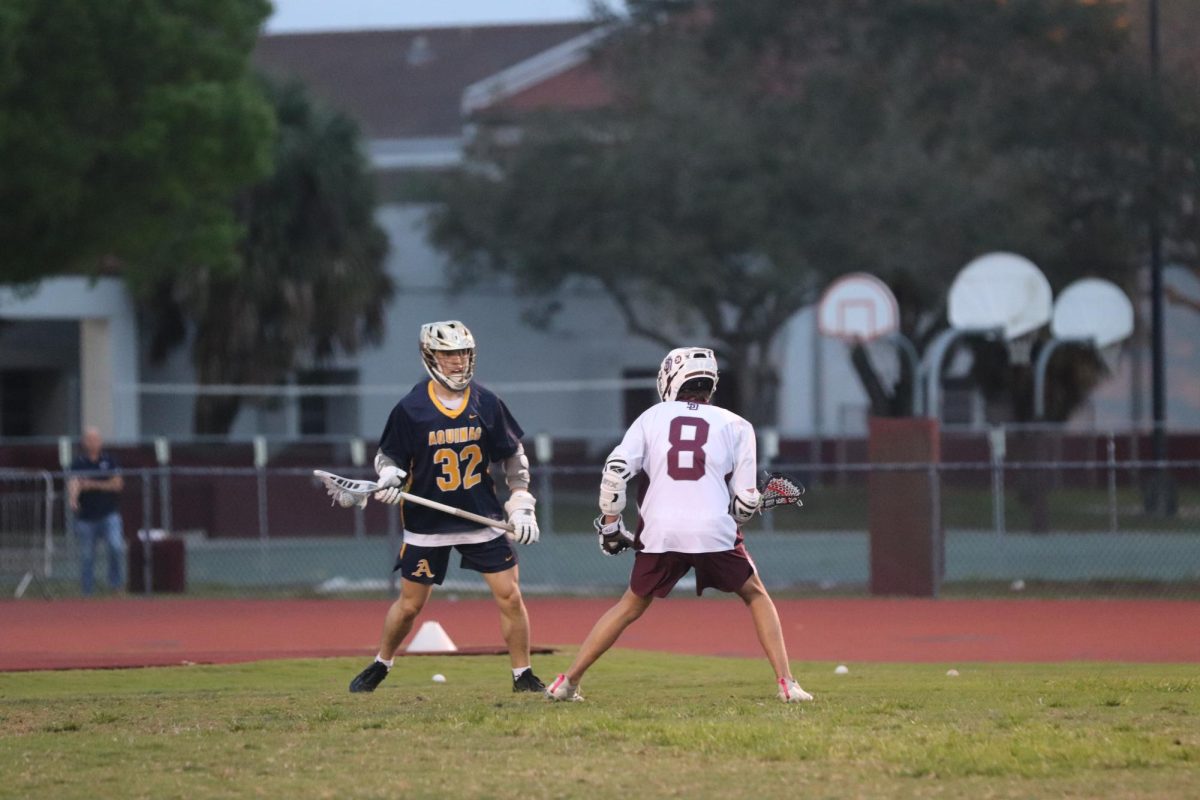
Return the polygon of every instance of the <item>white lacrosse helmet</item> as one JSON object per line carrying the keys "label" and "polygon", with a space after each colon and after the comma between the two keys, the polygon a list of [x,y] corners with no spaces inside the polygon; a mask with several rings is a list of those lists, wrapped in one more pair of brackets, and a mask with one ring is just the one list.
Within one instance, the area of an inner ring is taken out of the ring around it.
{"label": "white lacrosse helmet", "polygon": [[713,382],[709,397],[715,391],[718,380],[718,369],[716,357],[710,348],[686,347],[670,351],[662,363],[657,378],[657,389],[662,402],[675,400],[680,389],[687,381],[697,378],[709,378]]}
{"label": "white lacrosse helmet", "polygon": [[[473,376],[475,365],[475,341],[469,329],[460,321],[451,320],[429,323],[422,325],[419,338],[419,346],[425,368],[430,377],[452,391],[462,391],[466,389]],[[469,351],[465,371],[459,376],[448,376],[440,370],[434,356],[434,352],[461,351]]]}

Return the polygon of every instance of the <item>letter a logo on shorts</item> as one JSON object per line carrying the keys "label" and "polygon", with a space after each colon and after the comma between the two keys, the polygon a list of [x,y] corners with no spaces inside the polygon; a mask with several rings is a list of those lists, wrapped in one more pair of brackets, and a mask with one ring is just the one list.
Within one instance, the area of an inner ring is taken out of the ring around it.
{"label": "letter a logo on shorts", "polygon": [[428,562],[426,559],[419,560],[416,568],[413,573],[413,577],[427,577],[432,579],[436,577],[432,571]]}

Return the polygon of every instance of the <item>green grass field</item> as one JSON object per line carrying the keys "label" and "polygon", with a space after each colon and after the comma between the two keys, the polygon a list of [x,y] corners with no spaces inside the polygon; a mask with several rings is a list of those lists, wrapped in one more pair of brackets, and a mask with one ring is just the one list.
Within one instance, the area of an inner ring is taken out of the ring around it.
{"label": "green grass field", "polygon": [[[411,798],[891,797],[1023,797],[1179,798],[1200,796],[1200,673],[1195,665],[1028,665],[956,664],[960,677],[947,677],[947,665],[851,665],[850,675],[834,676],[831,664],[797,664],[797,676],[818,697],[815,703],[789,707],[776,700],[763,662],[617,651],[598,663],[584,685],[587,703],[558,705],[507,690],[507,659],[492,657],[428,657],[403,659],[375,695],[349,695],[345,686],[362,665],[358,660],[315,660],[157,669],[0,674],[0,798],[146,797]],[[569,652],[538,661],[544,678],[566,664]],[[435,671],[447,675],[447,684],[431,683]]]}

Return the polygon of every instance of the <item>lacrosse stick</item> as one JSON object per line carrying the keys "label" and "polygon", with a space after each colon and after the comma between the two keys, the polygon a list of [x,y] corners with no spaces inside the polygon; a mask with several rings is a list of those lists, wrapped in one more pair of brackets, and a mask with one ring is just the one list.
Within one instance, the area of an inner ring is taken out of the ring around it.
{"label": "lacrosse stick", "polygon": [[[382,487],[374,481],[348,479],[320,469],[313,471],[314,476],[320,479],[335,502],[345,507],[357,505],[364,507],[369,497],[374,493],[388,487]],[[439,502],[401,491],[399,496],[407,501],[430,508],[489,527],[512,533],[515,529],[511,524],[450,506]]]}
{"label": "lacrosse stick", "polygon": [[764,473],[763,480],[760,490],[762,497],[759,508],[762,513],[781,505],[795,505],[799,507],[804,506],[801,497],[805,492],[805,487],[799,481],[781,473]]}

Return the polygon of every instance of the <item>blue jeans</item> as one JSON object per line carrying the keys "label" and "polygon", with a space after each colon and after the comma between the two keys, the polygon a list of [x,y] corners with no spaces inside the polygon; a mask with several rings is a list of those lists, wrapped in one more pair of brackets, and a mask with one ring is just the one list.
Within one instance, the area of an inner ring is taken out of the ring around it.
{"label": "blue jeans", "polygon": [[74,527],[80,549],[81,567],[81,589],[84,596],[91,595],[94,589],[94,567],[97,539],[102,539],[106,545],[108,558],[108,581],[110,588],[115,591],[123,588],[123,581],[125,553],[125,545],[120,514],[115,512],[97,520],[75,519]]}

